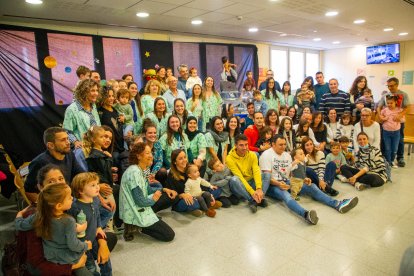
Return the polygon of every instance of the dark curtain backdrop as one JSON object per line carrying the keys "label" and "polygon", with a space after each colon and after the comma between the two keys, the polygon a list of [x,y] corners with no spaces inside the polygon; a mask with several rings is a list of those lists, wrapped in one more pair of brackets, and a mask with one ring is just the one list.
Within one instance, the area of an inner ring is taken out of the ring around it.
{"label": "dark curtain backdrop", "polygon": [[[213,76],[218,89],[222,70],[221,57],[230,55],[231,61],[238,64],[239,81],[238,85],[242,84],[246,70],[254,70],[256,79],[258,73],[257,48],[253,45],[214,44],[208,43],[176,43],[161,41],[135,40],[104,37],[6,25],[0,25],[0,142],[12,156],[17,165],[25,161],[29,161],[45,149],[42,140],[42,134],[46,128],[62,124],[66,107],[71,101],[71,90],[77,83],[76,67],[82,64],[99,71],[102,78],[118,78],[125,73],[132,73],[139,84],[142,77],[142,69],[154,68],[156,64],[174,68],[181,63],[185,63],[192,67],[198,67],[199,75],[203,78],[208,75]],[[56,66],[52,68],[47,68],[44,63],[45,56],[53,56],[56,60]]]}

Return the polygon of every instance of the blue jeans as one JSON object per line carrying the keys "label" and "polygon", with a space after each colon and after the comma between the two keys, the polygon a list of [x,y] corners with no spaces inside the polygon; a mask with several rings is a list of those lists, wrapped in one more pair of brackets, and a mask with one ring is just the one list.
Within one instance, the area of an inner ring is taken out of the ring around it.
{"label": "blue jeans", "polygon": [[384,152],[384,156],[387,161],[391,166],[397,154],[397,152],[399,148],[400,134],[400,130],[393,131],[389,131],[383,130],[383,134]]}
{"label": "blue jeans", "polygon": [[[384,156],[387,161],[391,165],[394,160],[398,150],[400,139],[400,130],[392,131],[388,131],[384,129],[382,132],[382,137],[384,144]],[[403,154],[404,156],[404,152],[403,150]]]}
{"label": "blue jeans", "polygon": [[405,123],[401,123],[400,134],[400,139],[398,144],[397,157],[398,160],[402,159],[403,161],[404,157],[404,133]]}
{"label": "blue jeans", "polygon": [[333,161],[332,161],[327,164],[326,165],[324,177],[324,181],[332,187],[335,179],[337,166],[336,165]]}
{"label": "blue jeans", "polygon": [[[333,162],[329,162],[326,166],[324,177],[324,181],[331,186],[333,185],[336,174],[336,164],[332,161]],[[306,169],[306,176],[311,179],[312,183],[315,183],[318,187],[319,185],[319,177],[315,171],[308,167]]]}
{"label": "blue jeans", "polygon": [[[86,264],[85,265],[87,269],[95,275],[99,275],[99,274],[96,267],[95,261],[97,258],[98,253],[98,249],[99,249],[97,240],[95,239],[92,244],[92,249],[86,252],[87,258]],[[112,270],[111,261],[109,260],[104,264],[99,264],[100,270],[100,275],[104,276],[112,276]]]}
{"label": "blue jeans", "polygon": [[195,210],[200,209],[200,206],[197,200],[194,199],[193,204],[188,206],[184,200],[185,199],[181,199],[172,207],[172,211],[173,210],[177,212],[190,212]]}
{"label": "blue jeans", "polygon": [[[306,211],[303,207],[298,204],[298,202],[293,199],[290,194],[287,190],[281,190],[279,187],[271,185],[266,195],[275,199],[284,201],[288,207],[290,209],[297,214],[303,217]],[[313,199],[333,208],[336,208],[339,202],[333,199],[324,193],[314,184],[312,184],[309,186],[305,184],[299,194],[300,195],[307,195],[312,197]],[[289,185],[289,180],[285,182]]]}
{"label": "blue jeans", "polygon": [[100,216],[101,223],[99,227],[103,228],[104,230],[107,225],[107,224],[112,217],[113,217],[114,214],[115,213],[105,208],[104,208],[101,204],[99,208]]}
{"label": "blue jeans", "polygon": [[[233,176],[229,181],[229,183],[230,189],[233,194],[238,197],[241,197],[251,202],[253,199],[252,197],[246,189],[239,177],[235,176]],[[265,195],[269,187],[270,183],[271,174],[269,173],[262,172],[261,174],[262,186],[262,190]],[[252,179],[248,181],[248,183],[255,191],[256,187],[254,179]]]}

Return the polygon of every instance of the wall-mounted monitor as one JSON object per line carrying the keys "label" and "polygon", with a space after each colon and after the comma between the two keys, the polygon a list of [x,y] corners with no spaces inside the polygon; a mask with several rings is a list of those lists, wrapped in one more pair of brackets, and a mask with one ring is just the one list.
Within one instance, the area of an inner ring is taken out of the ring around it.
{"label": "wall-mounted monitor", "polygon": [[371,46],[366,48],[366,52],[367,64],[377,64],[392,63],[396,63],[400,61],[400,46],[399,42],[394,44],[387,44],[383,45]]}

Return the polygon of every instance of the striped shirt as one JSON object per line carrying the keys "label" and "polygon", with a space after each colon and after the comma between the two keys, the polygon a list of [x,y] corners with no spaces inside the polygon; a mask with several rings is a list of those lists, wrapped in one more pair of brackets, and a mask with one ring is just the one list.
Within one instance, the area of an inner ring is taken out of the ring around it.
{"label": "striped shirt", "polygon": [[317,174],[319,179],[323,180],[326,166],[325,161],[325,154],[321,151],[317,151],[317,152],[314,159],[310,156],[308,156],[306,162],[306,166],[310,168]]}
{"label": "striped shirt", "polygon": [[319,109],[324,115],[328,115],[329,109],[333,108],[336,109],[337,115],[339,118],[346,111],[350,112],[351,109],[350,100],[349,94],[339,90],[339,92],[335,94],[331,93],[327,93],[322,95],[321,101],[319,105]]}
{"label": "striped shirt", "polygon": [[356,154],[356,166],[359,170],[364,168],[368,169],[368,174],[375,174],[379,176],[385,181],[387,181],[386,167],[384,159],[379,149],[370,145],[369,148],[365,149],[359,149],[359,150]]}

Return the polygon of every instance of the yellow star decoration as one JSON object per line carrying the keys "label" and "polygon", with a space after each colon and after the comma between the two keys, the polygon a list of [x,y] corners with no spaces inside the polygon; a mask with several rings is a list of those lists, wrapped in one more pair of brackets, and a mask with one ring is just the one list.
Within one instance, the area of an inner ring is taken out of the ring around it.
{"label": "yellow star decoration", "polygon": [[150,56],[150,52],[146,51],[145,54],[146,57],[148,58]]}

